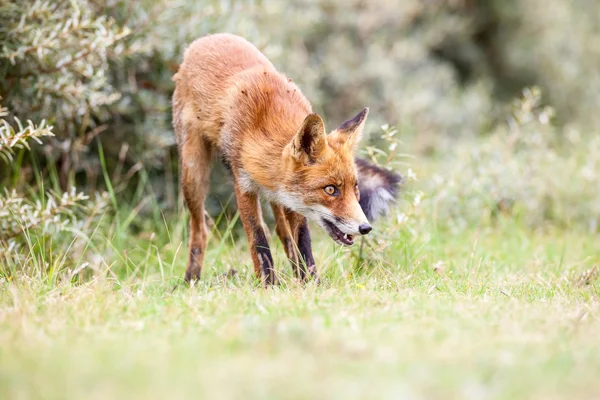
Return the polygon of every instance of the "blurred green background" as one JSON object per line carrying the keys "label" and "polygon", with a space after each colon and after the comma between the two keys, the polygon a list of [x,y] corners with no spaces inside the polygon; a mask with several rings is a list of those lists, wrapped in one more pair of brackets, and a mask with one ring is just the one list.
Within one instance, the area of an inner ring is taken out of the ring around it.
{"label": "blurred green background", "polygon": [[[331,128],[366,106],[371,108],[367,133],[370,146],[387,146],[380,125],[395,126],[402,151],[416,157],[416,161],[387,157],[388,163],[406,174],[409,166],[427,175],[420,187],[435,186],[434,196],[445,195],[446,211],[469,223],[468,213],[483,208],[487,214],[522,204],[536,224],[551,220],[569,224],[574,221],[596,230],[600,208],[598,194],[600,79],[600,6],[596,0],[408,0],[174,1],[73,0],[45,2],[0,0],[0,96],[11,117],[52,124],[55,137],[34,148],[34,156],[20,152],[0,173],[4,185],[22,190],[35,181],[35,163],[52,177],[57,192],[74,185],[88,193],[105,188],[100,153],[116,193],[124,200],[151,191],[163,210],[175,209],[178,200],[177,163],[170,118],[171,76],[176,71],[186,45],[204,34],[226,31],[242,35],[257,45],[283,73],[295,80]],[[218,213],[231,194],[221,170],[213,175],[213,196],[208,203],[211,214]],[[524,104],[513,104],[525,88],[536,87],[521,119],[514,113]],[[515,130],[514,120],[527,128]]]}

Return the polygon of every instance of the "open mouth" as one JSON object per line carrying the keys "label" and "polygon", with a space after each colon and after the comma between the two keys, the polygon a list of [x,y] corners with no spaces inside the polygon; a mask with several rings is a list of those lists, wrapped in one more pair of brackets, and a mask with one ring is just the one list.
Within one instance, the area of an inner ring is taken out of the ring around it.
{"label": "open mouth", "polygon": [[350,246],[354,244],[353,236],[344,233],[331,222],[323,218],[323,222],[327,232],[331,238],[340,244],[347,246]]}

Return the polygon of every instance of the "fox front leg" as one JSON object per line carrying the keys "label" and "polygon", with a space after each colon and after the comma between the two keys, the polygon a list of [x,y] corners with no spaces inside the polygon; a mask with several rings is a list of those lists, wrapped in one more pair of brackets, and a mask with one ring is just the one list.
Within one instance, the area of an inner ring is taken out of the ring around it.
{"label": "fox front leg", "polygon": [[257,194],[243,191],[238,184],[234,181],[235,192],[239,211],[243,226],[247,236],[256,276],[268,285],[277,284],[277,279],[275,272],[273,258],[269,247],[262,217],[261,207]]}
{"label": "fox front leg", "polygon": [[297,244],[301,263],[305,272],[303,281],[307,281],[309,277],[315,280],[315,282],[319,283],[320,279],[317,273],[314,257],[313,257],[310,233],[306,218],[303,218],[298,227],[298,235]]}
{"label": "fox front leg", "polygon": [[305,282],[312,277],[315,281],[319,282],[311,246],[311,240],[307,220],[305,217],[282,206],[276,204],[272,204],[276,222],[276,230],[279,236],[297,277]]}

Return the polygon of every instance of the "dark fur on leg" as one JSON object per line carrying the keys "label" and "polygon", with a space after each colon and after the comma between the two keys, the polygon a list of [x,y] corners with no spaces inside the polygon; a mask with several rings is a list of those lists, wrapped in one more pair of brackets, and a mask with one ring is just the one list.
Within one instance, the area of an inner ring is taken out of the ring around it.
{"label": "dark fur on leg", "polygon": [[277,284],[277,279],[275,273],[273,259],[265,233],[261,226],[255,229],[255,240],[254,244],[255,250],[258,256],[263,275],[263,279],[267,285]]}
{"label": "dark fur on leg", "polygon": [[302,280],[307,280],[309,276],[314,278],[318,283],[319,279],[316,270],[315,261],[312,252],[310,233],[307,221],[305,219],[299,227],[298,236],[298,247],[300,254],[300,268]]}
{"label": "dark fur on leg", "polygon": [[189,283],[194,280],[199,280],[201,272],[201,264],[199,260],[202,252],[200,248],[195,247],[190,250],[189,261],[189,266],[186,271],[185,276],[185,282]]}
{"label": "dark fur on leg", "polygon": [[402,177],[398,174],[372,164],[360,158],[356,158],[355,162],[358,174],[358,181],[360,196],[360,205],[367,218],[372,222],[380,216],[389,212],[390,203],[396,200],[402,180]]}

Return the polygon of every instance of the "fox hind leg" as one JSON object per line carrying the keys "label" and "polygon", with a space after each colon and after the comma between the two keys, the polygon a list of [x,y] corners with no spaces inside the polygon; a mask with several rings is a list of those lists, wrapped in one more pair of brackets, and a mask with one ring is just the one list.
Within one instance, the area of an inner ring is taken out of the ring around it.
{"label": "fox hind leg", "polygon": [[208,230],[206,226],[204,204],[209,187],[210,166],[212,155],[212,148],[200,134],[187,136],[181,146],[180,156],[181,160],[181,179],[184,198],[190,213],[190,225],[189,258],[184,281],[189,282],[200,278],[208,236]]}

